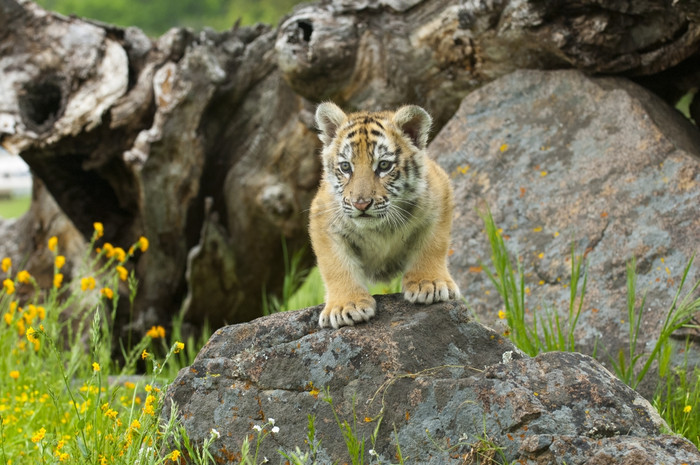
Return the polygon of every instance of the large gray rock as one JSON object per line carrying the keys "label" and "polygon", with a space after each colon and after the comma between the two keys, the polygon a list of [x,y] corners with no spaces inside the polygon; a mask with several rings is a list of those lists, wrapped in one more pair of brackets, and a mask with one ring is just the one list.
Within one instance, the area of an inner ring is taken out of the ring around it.
{"label": "large gray rock", "polygon": [[[243,438],[254,432],[252,428],[274,418],[280,431],[265,438],[260,454],[278,462],[278,451],[306,450],[307,414],[316,415],[316,441],[320,441],[317,463],[349,462],[349,457],[330,405],[322,400],[327,388],[339,418],[353,423],[353,407],[359,436],[367,440],[364,464],[369,462],[368,449],[373,448],[385,464],[395,460],[397,439],[407,463],[461,464],[479,445],[491,441],[501,448],[508,463],[540,464],[621,463],[633,456],[637,463],[700,463],[700,452],[686,440],[661,434],[665,425],[645,399],[613,377],[606,369],[585,354],[551,353],[534,358],[523,356],[507,339],[470,319],[466,306],[458,301],[418,307],[404,302],[400,296],[377,296],[378,317],[367,324],[335,330],[318,330],[317,319],[322,306],[271,316],[218,330],[199,354],[191,367],[183,369],[167,391],[166,416],[172,401],[178,405],[179,415],[191,439],[202,442],[214,428],[222,435],[211,447],[216,458],[224,463],[236,462]],[[381,420],[374,446],[368,439]]]}
{"label": "large gray rock", "polygon": [[[476,208],[489,207],[513,256],[518,256],[524,264],[528,313],[557,310],[563,318],[568,313],[571,245],[574,240],[578,254],[586,253],[589,276],[587,293],[576,334],[579,349],[591,353],[597,342],[599,358],[606,359],[606,352],[615,357],[629,339],[626,303],[626,262],[636,256],[640,304],[642,292],[648,292],[637,351],[648,351],[655,342],[689,259],[700,249],[700,132],[675,110],[644,89],[622,78],[591,78],[574,71],[549,72],[518,71],[481,88],[465,98],[456,114],[430,145],[429,151],[452,176],[457,206],[453,229],[453,251],[449,266],[466,299],[484,323],[496,326],[502,303],[480,264],[489,264],[491,252]],[[687,277],[690,284],[700,279],[700,267],[695,263]]]}

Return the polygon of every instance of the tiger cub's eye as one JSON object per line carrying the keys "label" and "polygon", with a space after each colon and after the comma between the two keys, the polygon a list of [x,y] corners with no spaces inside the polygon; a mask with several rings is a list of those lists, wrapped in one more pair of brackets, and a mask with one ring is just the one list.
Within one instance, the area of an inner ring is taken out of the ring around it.
{"label": "tiger cub's eye", "polygon": [[393,163],[387,160],[383,160],[379,162],[378,167],[379,171],[384,171],[382,172],[389,171],[393,165]]}
{"label": "tiger cub's eye", "polygon": [[351,165],[349,162],[345,161],[339,163],[339,167],[341,171],[342,172],[346,174],[350,173],[351,171]]}

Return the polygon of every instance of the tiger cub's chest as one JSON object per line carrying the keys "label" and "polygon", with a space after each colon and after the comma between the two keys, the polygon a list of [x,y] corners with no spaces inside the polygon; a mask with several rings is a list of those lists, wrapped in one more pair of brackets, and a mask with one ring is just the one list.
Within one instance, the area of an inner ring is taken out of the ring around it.
{"label": "tiger cub's chest", "polygon": [[429,233],[429,227],[421,222],[410,227],[397,230],[386,229],[357,231],[350,229],[336,232],[336,244],[344,250],[345,254],[366,279],[373,282],[381,282],[388,281],[406,270],[413,261]]}

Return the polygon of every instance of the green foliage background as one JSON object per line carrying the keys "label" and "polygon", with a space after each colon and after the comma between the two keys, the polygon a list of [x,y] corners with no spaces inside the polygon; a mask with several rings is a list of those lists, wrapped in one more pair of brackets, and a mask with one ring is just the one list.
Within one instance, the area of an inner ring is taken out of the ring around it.
{"label": "green foliage background", "polygon": [[137,26],[151,36],[158,36],[172,27],[190,27],[194,29],[209,27],[219,31],[231,28],[240,17],[242,25],[249,25],[259,22],[275,24],[296,4],[302,3],[298,0],[126,0],[36,0],[41,7],[67,15],[75,15],[94,19],[124,27]]}

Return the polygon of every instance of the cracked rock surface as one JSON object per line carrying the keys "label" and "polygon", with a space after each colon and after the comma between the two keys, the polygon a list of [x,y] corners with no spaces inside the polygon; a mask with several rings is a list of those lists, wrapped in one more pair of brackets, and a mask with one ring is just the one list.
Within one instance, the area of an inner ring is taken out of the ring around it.
{"label": "cracked rock surface", "polygon": [[[201,351],[192,366],[182,370],[167,391],[166,416],[173,401],[190,438],[201,443],[215,428],[220,434],[211,449],[219,463],[237,463],[243,439],[273,418],[279,431],[266,437],[258,454],[278,463],[278,451],[310,450],[307,440],[307,415],[315,415],[315,443],[319,444],[315,457],[319,464],[351,462],[333,413],[352,424],[356,417],[356,437],[366,439],[365,463],[369,463],[369,448],[375,451],[384,463],[396,462],[397,440],[407,464],[464,464],[479,446],[490,440],[502,449],[508,464],[515,459],[524,464],[594,463],[623,463],[621,458],[634,456],[641,463],[695,463],[700,461],[700,452],[686,440],[661,434],[665,425],[646,400],[613,377],[608,371],[588,356],[571,353],[551,353],[532,358],[523,355],[511,343],[492,330],[470,319],[466,306],[458,301],[420,307],[403,301],[400,295],[377,296],[378,316],[367,324],[333,330],[318,330],[317,321],[321,306],[266,317],[218,330]],[[378,434],[373,445],[369,440],[375,428]],[[332,399],[332,406],[322,399],[328,394]]]}
{"label": "cracked rock surface", "polygon": [[[690,257],[700,249],[700,132],[677,111],[646,90],[623,78],[593,78],[576,71],[519,71],[492,82],[467,96],[454,116],[430,144],[429,151],[452,177],[456,200],[450,268],[468,302],[483,321],[499,329],[497,312],[504,306],[481,266],[490,263],[490,251],[477,210],[489,207],[511,253],[523,260],[528,314],[557,311],[564,322],[569,311],[572,240],[577,254],[585,254],[588,267],[587,291],[576,333],[578,349],[590,354],[597,342],[598,354],[615,356],[628,340],[626,264],[634,256],[636,260],[638,299],[647,291],[638,352],[654,344]],[[684,295],[700,277],[697,259],[688,276]],[[690,352],[691,365],[699,361],[695,344]],[[680,348],[685,345],[685,335],[680,333]],[[644,386],[645,394],[656,386]]]}

